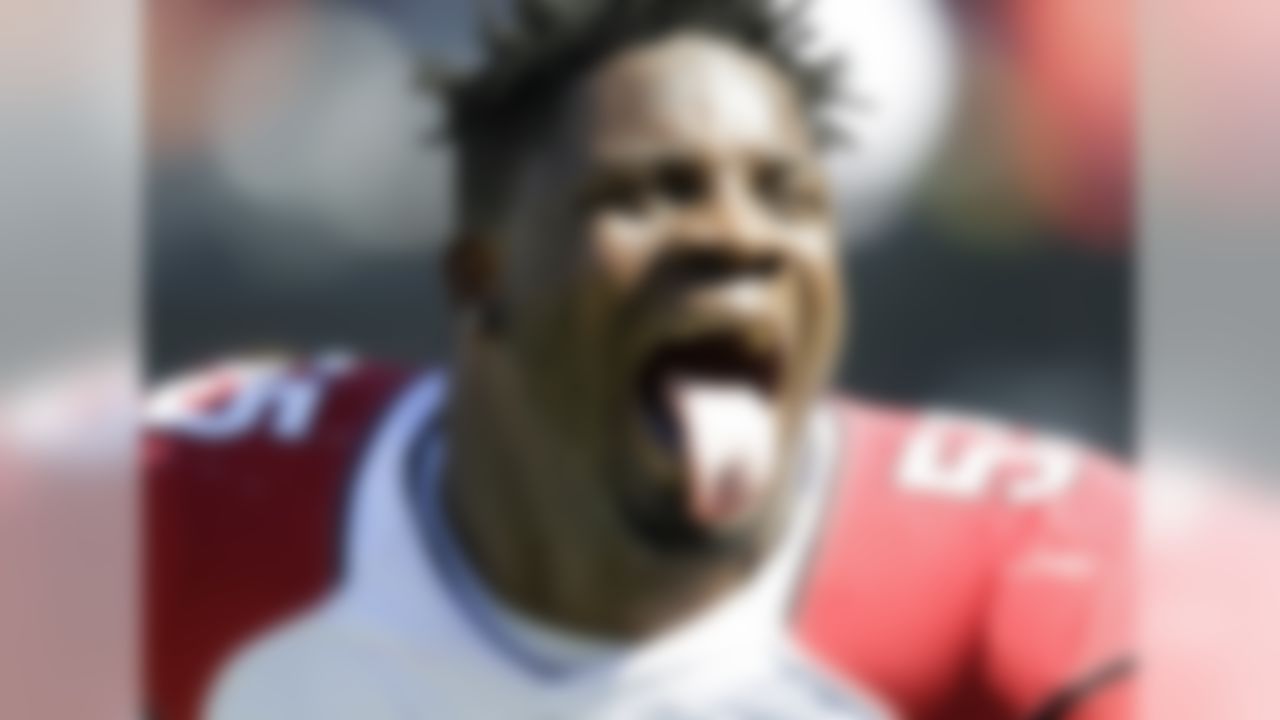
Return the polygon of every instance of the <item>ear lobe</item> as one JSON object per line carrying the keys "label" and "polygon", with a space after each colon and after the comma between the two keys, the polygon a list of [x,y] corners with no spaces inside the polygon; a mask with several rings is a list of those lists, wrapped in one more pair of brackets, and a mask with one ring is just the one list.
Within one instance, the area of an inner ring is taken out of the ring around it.
{"label": "ear lobe", "polygon": [[494,293],[498,267],[497,249],[494,241],[490,236],[477,233],[465,233],[458,236],[448,249],[444,258],[446,278],[452,301],[460,307],[479,307],[487,303]]}

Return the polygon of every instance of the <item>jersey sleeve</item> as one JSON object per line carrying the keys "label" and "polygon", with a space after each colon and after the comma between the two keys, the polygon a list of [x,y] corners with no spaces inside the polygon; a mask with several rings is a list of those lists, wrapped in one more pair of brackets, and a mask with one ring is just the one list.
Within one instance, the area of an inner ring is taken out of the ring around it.
{"label": "jersey sleeve", "polygon": [[1135,623],[1135,513],[1133,481],[1117,463],[1083,454],[1071,489],[1038,511],[1030,530],[1015,544],[997,567],[983,638],[988,681],[999,696],[1022,716],[1039,720],[1120,720],[1134,716],[1133,702],[1138,674]]}
{"label": "jersey sleeve", "polygon": [[148,407],[143,451],[145,508],[146,690],[149,716],[162,720],[193,720],[221,667],[241,645],[319,599],[339,577],[338,552],[348,480],[365,439],[377,425],[382,409],[405,379],[401,371],[338,357],[313,360],[221,364],[160,387]]}
{"label": "jersey sleeve", "polygon": [[841,464],[832,501],[797,608],[800,633],[814,651],[842,673],[879,691],[906,718],[958,720],[1113,720],[1124,718],[1132,684],[1134,487],[1122,467],[1073,443],[992,421],[948,414],[920,414],[854,403],[845,406]]}

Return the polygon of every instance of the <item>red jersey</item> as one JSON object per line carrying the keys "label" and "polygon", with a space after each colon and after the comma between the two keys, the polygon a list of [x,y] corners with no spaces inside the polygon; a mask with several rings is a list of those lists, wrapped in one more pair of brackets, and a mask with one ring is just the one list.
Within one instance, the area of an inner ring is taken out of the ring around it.
{"label": "red jersey", "polygon": [[[832,455],[821,468],[820,496],[795,544],[799,560],[783,575],[788,601],[783,627],[800,648],[834,677],[884,704],[894,716],[941,719],[1068,718],[1111,720],[1130,716],[1132,631],[1130,566],[1133,489],[1118,465],[1061,441],[984,421],[887,409],[834,398],[823,406]],[[355,596],[382,619],[415,614],[395,599],[402,577],[419,573],[418,534],[391,532],[410,497],[398,479],[377,490],[378,477],[407,472],[409,452],[444,402],[443,381],[349,360],[329,360],[263,369],[227,368],[202,374],[158,399],[147,444],[147,695],[154,718],[184,720],[203,716],[215,684],[244,648],[329,598]],[[436,600],[422,594],[422,614],[437,612]]]}

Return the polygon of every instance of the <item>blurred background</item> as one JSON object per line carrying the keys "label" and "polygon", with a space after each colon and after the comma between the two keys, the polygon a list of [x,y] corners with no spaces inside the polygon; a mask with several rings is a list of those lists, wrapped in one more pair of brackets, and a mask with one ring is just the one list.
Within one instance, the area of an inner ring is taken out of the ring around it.
{"label": "blurred background", "polygon": [[[841,367],[841,385],[880,400],[939,405],[1029,421],[1128,455],[1133,445],[1133,30],[1130,0],[816,0],[813,52],[846,56],[853,103],[837,112],[853,140],[831,155],[846,235],[845,269],[852,284],[852,339]],[[151,5],[147,39],[149,143],[146,270],[149,376],[160,378],[196,363],[247,351],[352,348],[366,354],[423,363],[448,359],[449,311],[439,279],[438,255],[450,226],[449,156],[438,136],[439,108],[414,87],[422,62],[463,69],[477,61],[476,26],[484,12],[502,20],[508,4],[497,0],[167,0]]]}

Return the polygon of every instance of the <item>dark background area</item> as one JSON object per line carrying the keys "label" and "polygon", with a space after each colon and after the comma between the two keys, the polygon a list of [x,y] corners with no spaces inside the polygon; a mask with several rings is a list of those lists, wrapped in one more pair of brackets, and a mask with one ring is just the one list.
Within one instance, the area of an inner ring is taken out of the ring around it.
{"label": "dark background area", "polygon": [[[884,223],[852,231],[844,262],[851,285],[851,338],[841,367],[840,384],[861,394],[889,402],[946,406],[1032,422],[1125,454],[1131,450],[1133,413],[1129,124],[1127,41],[1085,8],[1036,13],[1009,2],[972,1],[934,4],[944,12],[957,45],[958,99],[946,132],[922,173]],[[216,0],[181,0],[182,11],[158,12],[152,26],[152,46],[167,69],[153,73],[153,155],[149,186],[148,313],[151,375],[160,378],[195,364],[247,351],[303,352],[341,347],[413,363],[448,361],[449,309],[441,288],[438,257],[445,221],[437,217],[442,202],[415,201],[415,192],[447,197],[437,186],[448,176],[437,167],[392,170],[379,157],[410,158],[433,151],[423,132],[390,155],[377,134],[353,132],[338,162],[326,166],[293,140],[330,116],[311,105],[272,116],[273,129],[255,152],[280,152],[268,162],[227,142],[206,120],[214,111],[191,111],[193,79],[205,78],[211,97],[219,92],[210,60],[174,37],[193,22],[229,35],[270,24],[261,7],[340,9],[386,29],[413,56],[469,52],[456,3],[387,0],[335,3],[262,2],[232,11],[205,6]],[[309,182],[328,175],[342,179],[310,201],[282,192],[293,176]],[[378,83],[349,64],[321,73],[362,89]],[[347,213],[339,201],[348,196],[398,199]],[[359,47],[362,41],[324,30],[306,42]],[[396,106],[371,103],[361,123],[395,112]],[[364,211],[376,221],[340,223]],[[296,177],[283,172],[291,162],[302,168]],[[292,69],[314,55],[299,51]],[[429,121],[413,117],[411,127],[429,127]],[[1064,0],[1049,0],[1042,6],[1064,8]]]}

